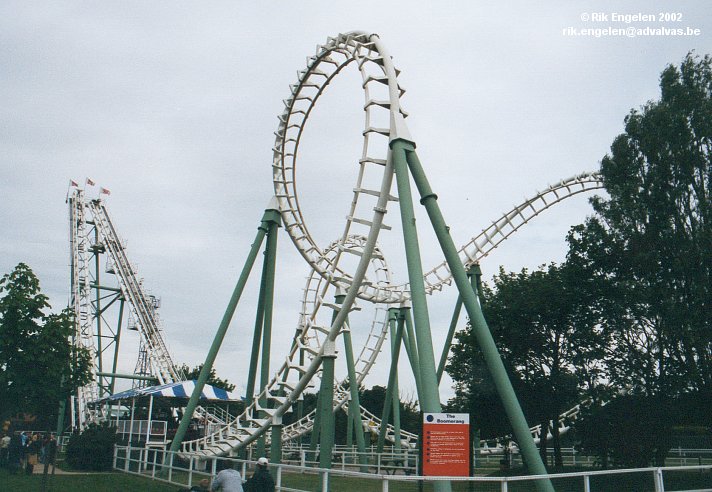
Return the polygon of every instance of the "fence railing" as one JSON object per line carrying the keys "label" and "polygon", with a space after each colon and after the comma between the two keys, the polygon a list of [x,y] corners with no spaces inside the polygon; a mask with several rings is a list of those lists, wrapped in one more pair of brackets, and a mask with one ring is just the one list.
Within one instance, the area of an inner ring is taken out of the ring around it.
{"label": "fence railing", "polygon": [[[595,492],[599,490],[627,490],[626,482],[636,478],[648,485],[645,489],[660,492],[680,489],[666,488],[666,479],[671,478],[678,482],[681,474],[694,475],[697,490],[712,490],[712,465],[654,467],[638,469],[600,470],[553,474],[546,476],[507,476],[443,477],[426,477],[406,474],[399,470],[377,473],[361,473],[356,465],[323,469],[313,467],[282,463],[269,465],[275,479],[277,491],[294,492],[307,492],[315,490],[333,491],[363,488],[364,479],[376,484],[382,492],[417,491],[420,484],[437,481],[468,482],[477,485],[477,490],[508,492],[510,487],[525,491],[538,480],[551,479],[556,489],[560,485],[567,490],[579,490],[583,492]],[[231,458],[206,457],[195,455],[183,455],[160,449],[139,448],[127,446],[115,446],[113,468],[128,473],[143,476],[188,488],[205,478],[214,476],[217,470],[228,466],[238,470],[244,479],[254,465],[253,461]]]}

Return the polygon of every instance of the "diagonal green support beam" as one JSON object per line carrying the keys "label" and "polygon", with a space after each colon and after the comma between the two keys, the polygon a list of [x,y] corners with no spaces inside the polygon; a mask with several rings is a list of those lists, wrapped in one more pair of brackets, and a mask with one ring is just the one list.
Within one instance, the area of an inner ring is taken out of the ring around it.
{"label": "diagonal green support beam", "polygon": [[[281,219],[279,215],[268,223],[268,229],[264,254],[265,258],[263,270],[264,284],[264,291],[260,294],[264,295],[263,304],[264,310],[263,314],[262,337],[260,361],[261,365],[260,372],[260,394],[269,382],[270,375],[269,371],[270,361],[272,321],[277,246],[277,237],[278,229],[281,225]],[[260,457],[265,456],[266,433],[257,442],[257,453]],[[263,394],[259,401],[260,407],[266,408],[268,404],[267,397]],[[267,417],[263,413],[261,418]],[[281,437],[281,432],[276,434]]]}
{"label": "diagonal green support beam", "polygon": [[400,308],[405,318],[405,328],[403,334],[403,340],[413,373],[416,385],[416,391],[419,398],[421,394],[421,380],[420,371],[416,369],[420,367],[417,347],[415,342],[416,338],[411,313],[410,303]]}
{"label": "diagonal green support beam", "polygon": [[[360,471],[365,473],[368,472],[368,460],[366,454],[365,437],[361,418],[359,390],[356,373],[350,328],[348,318],[346,318],[342,332],[349,382],[350,400],[348,410],[348,421],[355,432],[357,447],[359,454]],[[336,304],[342,304],[346,294],[340,293],[338,289],[335,300]]]}
{"label": "diagonal green support beam", "polygon": [[[477,340],[489,370],[504,406],[519,446],[530,472],[537,475],[546,475],[547,472],[535,445],[526,420],[483,314],[476,295],[471,286],[437,202],[437,196],[432,190],[416,153],[414,145],[408,142],[404,142],[399,145],[404,149],[411,174],[421,197],[420,203],[424,205],[469,317]],[[554,488],[549,478],[534,481],[539,492],[553,492]]]}
{"label": "diagonal green support beam", "polygon": [[[462,306],[462,297],[458,295],[453,315],[442,351],[437,371],[437,376],[438,384],[440,384],[450,350],[459,319]],[[475,264],[467,273],[469,279],[473,289],[477,292],[476,272],[480,272],[479,265]]]}
{"label": "diagonal green support beam", "polygon": [[397,328],[395,333],[392,356],[384,405],[382,413],[378,439],[377,444],[377,453],[382,453],[384,447],[392,404],[394,396],[394,390],[397,379],[397,369],[405,322],[405,317],[399,311],[397,322]]}
{"label": "diagonal green support beam", "polygon": [[269,223],[280,221],[280,215],[277,203],[274,199],[265,211],[260,224],[258,231],[229,302],[204,363],[178,428],[171,444],[170,451],[175,452],[179,451],[180,445],[186,433],[198,402],[203,388],[208,379],[221,345],[238,304],[263,241],[269,229]]}
{"label": "diagonal green support beam", "polygon": [[[402,139],[394,139],[390,144],[394,169],[398,192],[399,203],[412,305],[415,334],[415,344],[417,348],[418,366],[413,368],[415,374],[420,374],[419,400],[421,411],[425,413],[440,413],[442,409],[440,402],[431,331],[423,275],[415,215],[412,199],[406,154],[406,149],[413,149],[414,145],[409,141]],[[433,483],[434,492],[451,492],[451,486],[448,481],[437,481]]]}

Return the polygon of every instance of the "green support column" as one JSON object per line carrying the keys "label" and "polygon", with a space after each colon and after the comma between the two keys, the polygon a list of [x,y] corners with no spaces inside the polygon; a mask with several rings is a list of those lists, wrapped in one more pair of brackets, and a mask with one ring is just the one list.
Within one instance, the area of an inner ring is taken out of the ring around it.
{"label": "green support column", "polygon": [[[459,294],[458,296],[446,339],[444,345],[437,371],[437,376],[438,384],[440,384],[444,371],[454,335],[458,323],[462,305],[462,298]],[[479,271],[479,265],[475,264],[467,273],[468,277],[473,288],[477,293],[477,289],[475,277],[475,271]]]}
{"label": "green support column", "polygon": [[267,260],[265,254],[259,291],[253,335],[251,355],[246,390],[246,398],[245,405],[248,406],[253,403],[257,370],[259,363],[259,356],[262,337],[262,330],[264,319],[264,314],[265,294],[267,278],[267,270],[265,266]]}
{"label": "green support column", "polygon": [[[350,396],[348,421],[355,433],[357,448],[359,455],[360,471],[364,472],[368,472],[365,440],[360,411],[360,404],[359,389],[357,381],[351,335],[350,329],[347,318],[344,323],[344,327],[342,331],[349,382],[349,386]],[[335,301],[337,305],[341,304],[346,296],[338,289]],[[346,435],[350,437],[350,432]]]}
{"label": "green support column", "polygon": [[244,266],[217,331],[185,411],[170,447],[170,451],[177,452],[188,428],[202,391],[211,371],[219,350],[246,284],[251,270],[269,227],[269,222],[276,222],[280,220],[279,211],[275,199],[265,211],[255,239],[252,245]]}
{"label": "green support column", "polygon": [[[120,344],[120,339],[122,328],[123,315],[125,300],[121,296],[120,301],[118,319],[116,336],[115,337],[115,341],[114,354],[112,368],[112,373],[116,373],[117,369],[119,348]],[[112,394],[114,393],[115,383],[115,377],[112,377],[111,380],[109,393]]]}
{"label": "green support column", "polygon": [[420,372],[418,369],[420,366],[417,348],[415,338],[416,340],[411,313],[411,309],[409,305],[403,305],[400,309],[405,318],[405,328],[403,334],[403,340],[412,370],[416,385],[416,391],[420,399],[421,393],[421,381]]}
{"label": "green support column", "polygon": [[[406,151],[408,165],[421,197],[421,201],[427,212],[469,317],[476,337],[515,434],[520,449],[529,469],[533,474],[546,475],[546,470],[535,445],[525,418],[503,364],[497,348],[483,315],[476,295],[471,286],[437,202],[437,197],[432,191],[412,145],[404,142],[403,147]],[[553,492],[554,488],[549,479],[535,481],[539,492]]]}
{"label": "green support column", "polygon": [[441,412],[442,408],[440,403],[430,326],[419,246],[415,215],[413,207],[405,150],[413,145],[401,139],[391,142],[392,155],[398,192],[399,202],[410,288],[415,331],[415,340],[417,349],[420,374],[420,407],[425,412]]}
{"label": "green support column", "polygon": [[275,416],[273,419],[271,430],[270,459],[270,463],[275,464],[281,463],[282,453],[282,418]]}
{"label": "green support column", "polygon": [[[97,350],[96,354],[97,358],[96,365],[98,372],[103,372],[103,357],[102,334],[102,319],[100,283],[99,234],[98,229],[95,225],[94,230],[94,245],[92,248],[94,255],[95,281],[95,302],[96,322],[97,338],[96,336]],[[106,381],[102,378],[98,378],[99,396],[101,398],[107,393],[107,389]]]}
{"label": "green support column", "polygon": [[[397,371],[393,387],[392,409],[394,436],[394,451],[401,451],[401,429],[399,389]],[[401,328],[401,342],[396,346],[397,330],[397,326],[391,330],[391,349],[392,357],[396,350],[400,350],[400,346],[402,345],[402,335],[403,331]]]}
{"label": "green support column", "polygon": [[334,368],[336,356],[335,342],[327,339],[324,343],[324,352],[322,363],[322,371],[320,393],[319,397],[320,401],[320,441],[319,464],[320,468],[330,469],[332,465],[332,455],[334,443],[334,414],[333,410],[334,390]]}
{"label": "green support column", "polygon": [[377,445],[377,452],[382,454],[384,446],[392,403],[394,396],[394,388],[397,377],[397,369],[405,322],[405,317],[399,312],[396,332],[394,342],[395,342],[392,357],[388,381],[383,409],[381,417],[381,421]]}
{"label": "green support column", "polygon": [[316,456],[315,453],[317,449],[320,438],[321,420],[321,391],[317,395],[316,407],[315,412],[310,439],[309,449],[313,454],[314,460]]}
{"label": "green support column", "polygon": [[[270,375],[269,370],[271,343],[271,335],[274,289],[275,272],[276,266],[277,234],[278,229],[281,225],[281,217],[277,216],[276,220],[270,221],[268,225],[267,242],[265,250],[264,277],[265,277],[264,290],[264,311],[262,335],[262,345],[260,361],[261,362],[260,393],[268,386]],[[264,457],[265,449],[266,435],[263,434],[257,442],[257,454]],[[264,408],[268,405],[267,397],[263,395],[260,400],[260,406]],[[267,417],[263,413],[262,418]]]}
{"label": "green support column", "polygon": [[353,445],[353,425],[354,422],[352,404],[349,395],[348,411],[347,422],[346,443],[346,447],[350,450]]}

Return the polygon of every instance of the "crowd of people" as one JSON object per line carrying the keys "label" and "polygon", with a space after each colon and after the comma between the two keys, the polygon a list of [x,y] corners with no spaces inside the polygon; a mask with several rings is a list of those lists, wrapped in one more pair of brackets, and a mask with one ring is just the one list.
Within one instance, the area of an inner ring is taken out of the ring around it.
{"label": "crowd of people", "polygon": [[13,473],[24,471],[31,474],[35,465],[49,463],[53,461],[56,448],[56,440],[54,436],[48,433],[36,433],[22,431],[2,434],[0,438],[0,466],[8,469]]}

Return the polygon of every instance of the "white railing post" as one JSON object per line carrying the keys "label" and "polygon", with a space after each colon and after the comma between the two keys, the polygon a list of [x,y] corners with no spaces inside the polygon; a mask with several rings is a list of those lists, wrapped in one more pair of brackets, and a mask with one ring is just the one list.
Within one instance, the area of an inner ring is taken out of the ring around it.
{"label": "white railing post", "polygon": [[168,481],[171,482],[172,480],[173,466],[174,458],[174,454],[173,452],[169,452],[169,462],[168,477]]}
{"label": "white railing post", "polygon": [[664,492],[664,488],[663,475],[662,468],[657,468],[654,470],[655,488],[656,492]]}
{"label": "white railing post", "polygon": [[118,452],[118,446],[116,445],[115,444],[114,449],[113,458],[112,469],[116,469],[117,460]]}
{"label": "white railing post", "polygon": [[130,440],[129,443],[127,447],[126,448],[126,457],[124,467],[124,471],[127,472],[129,471],[129,465],[131,454],[131,449]]}
{"label": "white railing post", "polygon": [[507,479],[508,478],[504,477],[501,483],[501,492],[507,492],[508,490],[508,486]]}
{"label": "white railing post", "polygon": [[584,492],[590,492],[590,477],[589,475],[585,475],[583,476],[584,482]]}
{"label": "white railing post", "polygon": [[389,490],[389,484],[388,480],[384,477],[382,479],[382,492],[388,492]]}
{"label": "white railing post", "polygon": [[282,467],[283,466],[279,465],[277,466],[276,479],[276,489],[277,491],[281,491],[282,468]]}
{"label": "white railing post", "polygon": [[380,453],[376,455],[377,459],[377,474],[381,475],[381,455]]}
{"label": "white railing post", "polygon": [[192,487],[192,479],[194,464],[194,456],[191,455],[189,459],[189,465],[188,463],[189,468],[188,477],[188,484],[187,484],[189,488]]}
{"label": "white railing post", "polygon": [[322,472],[322,491],[327,492],[329,489],[329,471],[326,471]]}
{"label": "white railing post", "polygon": [[151,477],[154,478],[155,478],[157,462],[158,451],[157,449],[154,453],[153,458],[153,463]]}

